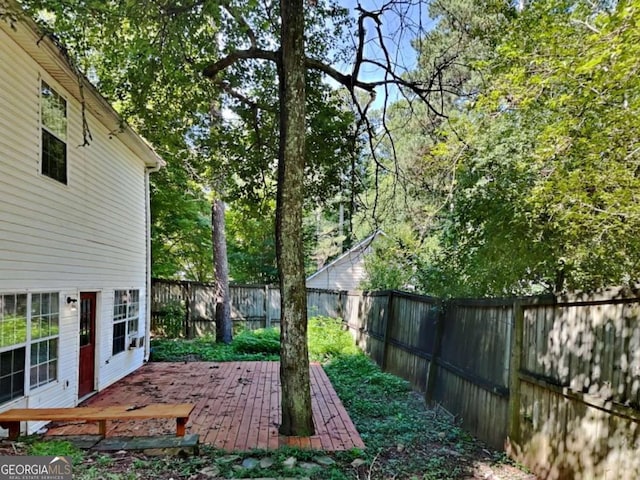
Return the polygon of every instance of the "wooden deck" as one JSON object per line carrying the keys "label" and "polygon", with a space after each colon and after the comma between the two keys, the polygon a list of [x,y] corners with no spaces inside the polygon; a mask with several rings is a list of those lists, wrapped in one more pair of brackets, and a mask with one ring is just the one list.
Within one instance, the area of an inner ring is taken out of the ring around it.
{"label": "wooden deck", "polygon": [[[186,426],[188,433],[199,433],[201,442],[229,451],[242,451],[254,449],[272,450],[284,445],[333,451],[365,447],[360,437],[321,366],[317,364],[311,364],[312,407],[316,435],[309,437],[283,437],[278,434],[280,419],[280,386],[278,362],[238,362],[216,363],[210,362],[164,363],[148,363],[125,378],[86,401],[82,406],[141,405],[153,403],[192,403],[196,405]],[[112,436],[133,436],[174,434],[175,422],[159,419],[138,421],[112,421],[107,426],[107,435]],[[97,433],[98,427],[93,425],[67,423],[52,425],[48,435],[76,435]]]}

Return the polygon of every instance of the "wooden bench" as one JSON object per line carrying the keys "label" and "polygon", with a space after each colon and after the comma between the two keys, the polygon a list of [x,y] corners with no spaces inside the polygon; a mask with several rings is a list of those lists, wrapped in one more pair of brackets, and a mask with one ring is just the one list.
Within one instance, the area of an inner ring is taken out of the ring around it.
{"label": "wooden bench", "polygon": [[114,406],[92,407],[60,408],[38,408],[12,409],[0,414],[0,427],[9,429],[9,439],[16,439],[20,433],[20,421],[75,421],[98,422],[100,435],[106,436],[106,421],[111,420],[135,420],[159,418],[176,418],[177,423],[176,430],[176,435],[182,438],[185,434],[185,425],[194,407],[194,404],[150,404],[142,406]]}

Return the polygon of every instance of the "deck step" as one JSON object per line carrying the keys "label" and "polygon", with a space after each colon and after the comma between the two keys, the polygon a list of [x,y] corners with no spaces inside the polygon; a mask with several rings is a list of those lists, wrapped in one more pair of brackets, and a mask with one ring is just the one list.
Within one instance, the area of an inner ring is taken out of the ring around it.
{"label": "deck step", "polygon": [[104,437],[100,435],[44,435],[39,440],[45,441],[49,441],[68,442],[77,448],[83,450],[87,450],[91,449],[101,441]]}
{"label": "deck step", "polygon": [[122,437],[108,437],[101,440],[91,448],[97,451],[134,451],[141,452],[147,455],[154,456],[194,455],[198,453],[199,439],[199,434],[188,434],[183,437],[169,436]]}

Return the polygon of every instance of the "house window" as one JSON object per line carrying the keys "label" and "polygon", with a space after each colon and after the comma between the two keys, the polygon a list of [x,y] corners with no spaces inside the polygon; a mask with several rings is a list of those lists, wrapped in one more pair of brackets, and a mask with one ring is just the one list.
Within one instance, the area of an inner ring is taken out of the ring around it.
{"label": "house window", "polygon": [[32,294],[31,309],[31,352],[30,385],[32,389],[51,382],[57,379],[59,318],[59,295],[55,293],[42,293],[40,294]]}
{"label": "house window", "polygon": [[125,350],[132,340],[137,336],[139,325],[139,290],[115,290],[114,307],[113,340],[113,347],[112,352],[114,355]]}
{"label": "house window", "polygon": [[[31,294],[0,294],[0,404],[25,395],[25,374],[29,373],[28,388],[33,389],[57,380],[59,321],[59,293],[35,293]],[[30,301],[31,309],[27,308]]]}
{"label": "house window", "polygon": [[0,296],[0,402],[3,403],[24,395],[25,379],[25,352],[27,340],[27,294],[9,294]]}
{"label": "house window", "polygon": [[63,98],[43,80],[41,87],[41,129],[42,133],[41,164],[41,173],[66,185],[67,182],[67,107],[66,100]]}
{"label": "house window", "polygon": [[0,403],[4,403],[24,395],[24,378],[25,356],[25,347],[21,347],[0,353]]}

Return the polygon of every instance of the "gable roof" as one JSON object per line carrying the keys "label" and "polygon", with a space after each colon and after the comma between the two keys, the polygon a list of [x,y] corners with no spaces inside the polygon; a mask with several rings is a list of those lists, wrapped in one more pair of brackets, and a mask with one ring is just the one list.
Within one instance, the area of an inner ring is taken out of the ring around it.
{"label": "gable roof", "polygon": [[32,18],[25,14],[15,0],[6,0],[0,7],[0,14],[4,5],[11,18],[6,19],[0,18],[0,29],[7,34],[56,81],[74,98],[79,102],[105,126],[113,136],[117,136],[136,156],[142,159],[147,167],[160,167],[165,165],[164,161],[154,150],[149,143],[133,130],[120,116],[111,105],[98,91],[84,75],[80,73],[64,50],[55,40],[52,36],[45,34]]}
{"label": "gable roof", "polygon": [[375,232],[348,250],[332,261],[325,265],[306,279],[307,281],[311,280],[322,273],[340,263],[349,256],[353,254],[360,255],[364,252],[377,237],[381,235],[386,236],[386,234],[381,230],[376,230]]}

